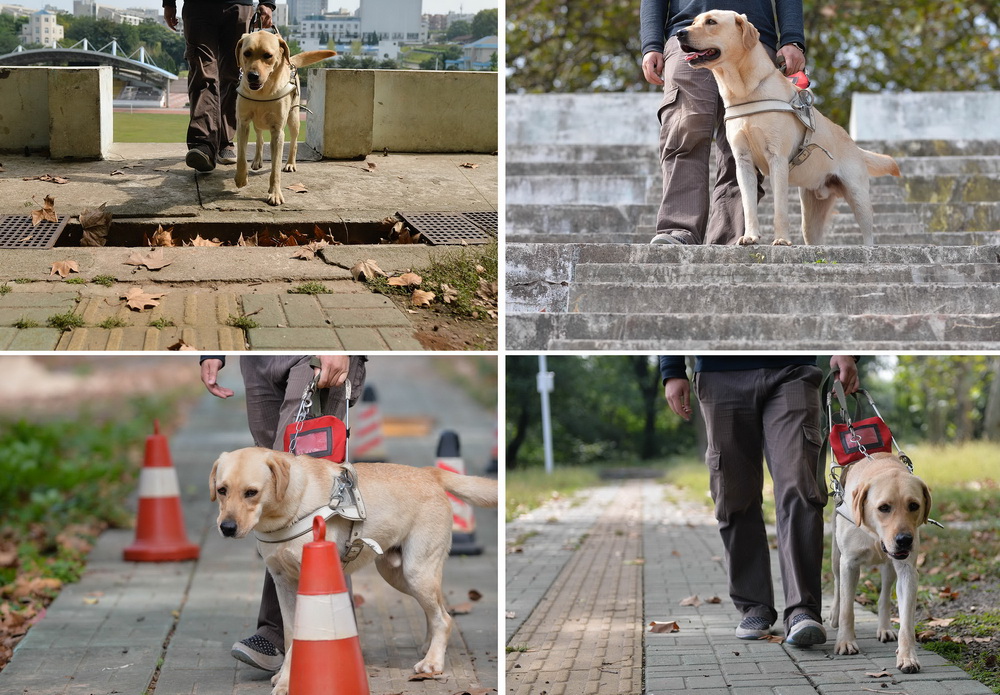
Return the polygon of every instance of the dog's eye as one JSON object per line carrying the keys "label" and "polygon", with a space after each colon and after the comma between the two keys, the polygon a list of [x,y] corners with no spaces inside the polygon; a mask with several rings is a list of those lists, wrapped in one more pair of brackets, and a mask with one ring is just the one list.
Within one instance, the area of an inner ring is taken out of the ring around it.
{"label": "dog's eye", "polygon": [[249,489],[244,492],[244,497],[249,499],[254,497],[258,494],[257,490],[251,489]]}
{"label": "dog's eye", "polygon": [[882,504],[877,508],[879,512],[884,513],[889,513],[892,507],[888,504]]}
{"label": "dog's eye", "polygon": [[711,18],[707,18],[705,22],[706,25],[715,25],[717,24],[716,20],[715,20]]}
{"label": "dog's eye", "polygon": [[217,488],[217,492],[218,496],[225,496],[227,493],[227,488],[223,487]]}
{"label": "dog's eye", "polygon": [[243,54],[245,58],[251,58],[252,56],[252,51],[248,50],[245,50]]}
{"label": "dog's eye", "polygon": [[918,511],[920,508],[920,504],[916,502],[911,502],[908,507],[910,512]]}
{"label": "dog's eye", "polygon": [[266,60],[271,60],[272,56],[273,58],[272,54],[268,53],[264,53],[263,55],[263,59]]}

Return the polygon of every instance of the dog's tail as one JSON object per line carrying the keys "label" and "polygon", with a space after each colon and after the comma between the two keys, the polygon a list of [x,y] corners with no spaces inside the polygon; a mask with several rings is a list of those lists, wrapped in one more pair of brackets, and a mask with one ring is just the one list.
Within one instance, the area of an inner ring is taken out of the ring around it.
{"label": "dog's tail", "polygon": [[290,60],[291,64],[297,68],[319,62],[337,55],[336,51],[328,50],[315,50],[301,53],[291,56]]}
{"label": "dog's tail", "polygon": [[870,175],[874,177],[889,175],[900,178],[901,174],[897,164],[891,156],[876,153],[861,149],[862,155]]}
{"label": "dog's tail", "polygon": [[439,484],[449,493],[472,505],[482,507],[498,507],[498,484],[496,480],[480,477],[458,474],[435,467],[432,472],[437,476]]}

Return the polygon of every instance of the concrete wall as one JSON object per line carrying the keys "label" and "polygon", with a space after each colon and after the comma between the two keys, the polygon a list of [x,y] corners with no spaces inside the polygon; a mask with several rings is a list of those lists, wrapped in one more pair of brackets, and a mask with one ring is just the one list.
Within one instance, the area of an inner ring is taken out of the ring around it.
{"label": "concrete wall", "polygon": [[393,152],[495,152],[498,148],[498,109],[499,79],[497,73],[438,71],[384,70],[330,70],[311,70],[309,81],[309,106],[316,116],[310,115],[307,143],[327,158],[341,159],[358,158],[386,148]]}
{"label": "concrete wall", "polygon": [[570,145],[574,144],[627,145],[656,145],[659,131],[657,112],[662,95],[657,92],[636,93],[550,94],[507,95],[506,100],[506,143],[513,145]]}
{"label": "concrete wall", "polygon": [[112,110],[112,68],[108,66],[96,67],[32,67],[0,68],[0,152],[23,152],[25,148],[47,151],[51,158],[103,159],[108,153],[113,137]]}
{"label": "concrete wall", "polygon": [[857,140],[895,141],[900,140],[1000,140],[1000,92],[918,92],[901,94],[879,93],[871,94],[857,93],[853,94],[849,133]]}

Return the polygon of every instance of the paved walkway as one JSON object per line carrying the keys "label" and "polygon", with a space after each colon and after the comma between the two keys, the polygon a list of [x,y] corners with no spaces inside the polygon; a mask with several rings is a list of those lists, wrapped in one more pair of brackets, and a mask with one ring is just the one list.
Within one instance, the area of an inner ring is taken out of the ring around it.
{"label": "paved walkway", "polygon": [[[122,562],[122,549],[134,540],[131,530],[108,531],[100,537],[81,582],[67,586],[15,651],[14,659],[0,674],[0,693],[7,695],[154,695],[268,695],[270,675],[235,661],[228,653],[233,642],[254,632],[264,568],[250,543],[224,539],[215,529],[216,506],[208,501],[207,474],[219,451],[250,445],[241,398],[221,401],[206,395],[190,414],[188,423],[170,437],[172,458],[180,480],[188,536],[202,547],[198,562],[142,564]],[[425,618],[414,600],[387,586],[370,567],[354,575],[354,591],[365,599],[356,614],[372,695],[409,694],[447,695],[470,688],[498,687],[497,629],[497,510],[477,510],[477,541],[485,547],[483,556],[450,558],[445,567],[444,593],[449,606],[467,602],[471,588],[484,594],[467,615],[456,615],[443,681],[408,682],[412,666],[420,658]],[[479,408],[462,393],[438,380],[421,357],[373,357],[369,365],[369,382],[376,388],[384,416],[433,415],[434,425],[426,435],[393,438],[386,442],[390,458],[420,466],[433,465],[438,435],[442,428],[454,429],[461,437],[463,455],[470,473],[481,473],[488,462],[494,434],[495,414]],[[235,363],[223,372],[221,381],[234,389],[240,381]],[[197,369],[197,362],[180,357],[186,369]],[[422,397],[411,397],[416,387]]]}
{"label": "paved walkway", "polygon": [[[739,614],[728,597],[723,551],[713,516],[701,506],[680,500],[669,487],[650,482],[630,481],[586,491],[575,497],[551,503],[507,525],[507,641],[506,692],[510,695],[575,695],[595,693],[640,693],[666,695],[691,691],[740,695],[796,695],[873,692],[912,695],[985,694],[993,692],[941,657],[922,649],[920,653],[922,672],[908,676],[895,669],[895,643],[881,644],[874,636],[878,618],[860,607],[855,609],[861,654],[847,657],[833,655],[833,630],[826,645],[801,650],[773,642],[739,640],[732,634]],[[649,633],[649,622],[677,620],[680,630],[669,634]],[[704,603],[698,606],[680,606],[681,601],[696,594]],[[885,670],[891,675],[880,679],[867,675]],[[777,575],[777,554],[772,550],[772,566]],[[781,596],[780,580],[775,583],[776,596]],[[707,602],[717,596],[721,603]]]}
{"label": "paved walkway", "polygon": [[[0,216],[26,216],[51,194],[57,214],[75,218],[84,210],[105,204],[114,217],[106,248],[54,247],[0,249],[0,350],[164,350],[180,340],[200,350],[247,350],[317,349],[359,351],[421,350],[406,312],[351,278],[350,267],[372,258],[386,273],[428,268],[432,260],[455,250],[456,246],[378,245],[392,227],[382,222],[400,212],[497,212],[499,158],[489,155],[380,154],[369,158],[375,169],[354,161],[303,161],[297,172],[286,174],[282,185],[305,184],[306,193],[288,193],[285,205],[274,207],[265,204],[267,175],[252,174],[248,188],[235,189],[233,166],[221,166],[209,174],[197,175],[184,165],[184,144],[115,144],[109,161],[59,163],[39,157],[4,157],[0,172]],[[317,227],[341,244],[325,248],[311,260],[293,259],[294,247],[202,247],[188,246],[197,234],[235,244],[240,236],[301,232],[310,238]],[[177,247],[163,248],[166,267],[153,271],[125,263],[160,226],[172,229]],[[121,297],[134,288],[161,297],[159,306],[139,312],[128,308]],[[49,273],[52,263],[75,260],[79,269],[65,278],[83,283],[73,285]],[[64,331],[47,325],[54,315],[71,313],[84,324]],[[313,296],[288,293],[303,283],[320,283],[328,293]],[[10,237],[5,227],[0,228],[0,243],[28,243],[35,229]],[[62,237],[79,239],[80,227],[74,218]],[[252,318],[257,328],[236,327],[230,319]],[[66,178],[67,184],[36,180],[43,175]]]}

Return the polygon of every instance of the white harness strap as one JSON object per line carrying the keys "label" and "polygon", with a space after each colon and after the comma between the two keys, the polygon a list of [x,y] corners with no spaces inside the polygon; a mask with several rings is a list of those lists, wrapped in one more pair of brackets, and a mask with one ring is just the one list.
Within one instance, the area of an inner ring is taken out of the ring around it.
{"label": "white harness strap", "polygon": [[248,94],[244,93],[242,78],[239,82],[237,89],[237,95],[242,98],[256,102],[267,102],[278,101],[290,95],[297,93],[299,89],[299,79],[294,65],[291,70],[291,77],[289,83],[284,86],[277,94],[267,99],[256,98]]}
{"label": "white harness strap", "polygon": [[799,90],[789,103],[778,99],[768,99],[727,106],[724,118],[726,121],[762,113],[773,112],[784,112],[794,114],[806,128],[805,135],[802,143],[790,160],[790,167],[801,165],[816,148],[820,149],[833,161],[833,157],[828,150],[815,143],[810,143],[811,135],[815,129],[814,115],[812,108],[813,98],[811,93],[806,90]]}

